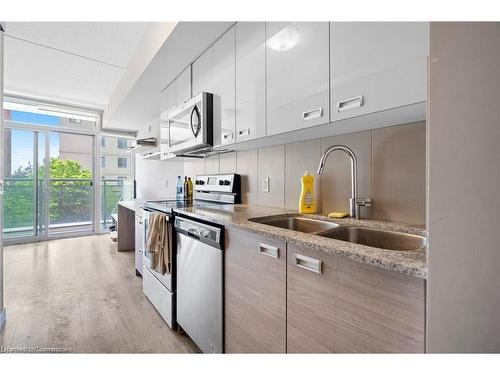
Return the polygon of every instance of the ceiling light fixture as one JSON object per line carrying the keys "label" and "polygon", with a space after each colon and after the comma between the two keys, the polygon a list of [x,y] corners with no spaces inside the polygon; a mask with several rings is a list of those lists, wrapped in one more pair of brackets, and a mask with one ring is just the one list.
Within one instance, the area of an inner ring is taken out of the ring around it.
{"label": "ceiling light fixture", "polygon": [[294,47],[298,42],[300,38],[300,32],[297,26],[293,24],[291,24],[280,31],[268,39],[267,43],[268,47],[274,50],[279,52],[288,50]]}

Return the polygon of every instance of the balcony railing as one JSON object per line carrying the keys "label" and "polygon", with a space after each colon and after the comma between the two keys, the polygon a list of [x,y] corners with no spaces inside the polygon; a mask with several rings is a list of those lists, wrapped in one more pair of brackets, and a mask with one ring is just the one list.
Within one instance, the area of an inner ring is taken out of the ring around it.
{"label": "balcony railing", "polygon": [[92,230],[93,214],[93,188],[91,179],[55,178],[48,178],[49,200],[49,234],[59,234],[78,231],[88,231]]}
{"label": "balcony railing", "polygon": [[120,200],[124,200],[133,199],[133,182],[121,179],[103,179],[101,182],[101,225],[104,230],[113,222],[111,215],[117,210],[117,205]]}
{"label": "balcony railing", "polygon": [[[56,234],[92,230],[93,216],[93,194],[92,179],[51,178],[47,181],[49,192],[49,234]],[[4,233],[6,238],[35,236],[44,233],[45,211],[44,199],[45,193],[45,180],[38,181],[38,192],[34,178],[15,178],[9,177],[4,179],[4,195],[3,199],[4,225]],[[118,201],[132,198],[131,183],[120,179],[102,179],[101,184],[101,215],[100,222],[101,228],[105,229],[112,221],[111,215],[116,209]]]}
{"label": "balcony railing", "polygon": [[35,179],[29,178],[10,178],[6,177],[4,181],[3,212],[3,230],[6,238],[13,237],[18,237],[31,236],[35,235],[35,229],[37,224],[36,189]]}

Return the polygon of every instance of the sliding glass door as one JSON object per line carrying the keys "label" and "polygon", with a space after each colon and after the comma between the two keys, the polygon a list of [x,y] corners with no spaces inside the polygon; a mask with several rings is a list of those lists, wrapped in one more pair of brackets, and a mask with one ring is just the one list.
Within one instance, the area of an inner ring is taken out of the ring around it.
{"label": "sliding glass door", "polygon": [[93,172],[94,166],[94,136],[90,135],[49,131],[49,174],[46,182],[47,190],[45,197],[48,203],[46,207],[48,212],[48,236],[55,236],[93,231],[94,227],[93,221],[94,211]]}
{"label": "sliding glass door", "polygon": [[4,239],[8,242],[17,242],[21,240],[33,240],[91,232],[95,230],[94,219],[94,136],[90,135],[40,129],[32,130],[24,128],[6,127],[3,133],[5,147],[3,157],[5,180],[3,207],[4,213],[4,223],[3,227]]}
{"label": "sliding glass door", "polygon": [[3,133],[4,143],[3,166],[4,170],[3,229],[4,239],[26,238],[41,237],[44,231],[43,216],[43,201],[39,199],[43,191],[43,184],[39,176],[44,174],[45,134],[29,130],[5,128]]}

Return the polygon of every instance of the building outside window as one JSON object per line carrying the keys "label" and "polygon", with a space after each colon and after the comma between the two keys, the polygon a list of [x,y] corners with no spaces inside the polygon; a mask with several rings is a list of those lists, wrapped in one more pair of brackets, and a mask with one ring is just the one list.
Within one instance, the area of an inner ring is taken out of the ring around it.
{"label": "building outside window", "polygon": [[129,140],[125,138],[119,138],[117,139],[118,145],[118,149],[128,149],[129,147]]}
{"label": "building outside window", "polygon": [[121,168],[127,168],[127,163],[128,165],[127,160],[128,162],[127,158],[119,157],[118,160],[118,167]]}
{"label": "building outside window", "polygon": [[127,151],[130,140],[121,137],[111,136],[101,136],[101,155],[105,160],[105,164],[101,164],[101,205],[102,209],[101,224],[101,228],[105,229],[108,225],[112,223],[111,214],[116,211],[118,201],[133,199],[134,187],[134,178],[133,173],[134,160]]}
{"label": "building outside window", "polygon": [[103,157],[105,156],[101,157],[101,168],[105,168],[106,164],[105,161],[105,157]]}

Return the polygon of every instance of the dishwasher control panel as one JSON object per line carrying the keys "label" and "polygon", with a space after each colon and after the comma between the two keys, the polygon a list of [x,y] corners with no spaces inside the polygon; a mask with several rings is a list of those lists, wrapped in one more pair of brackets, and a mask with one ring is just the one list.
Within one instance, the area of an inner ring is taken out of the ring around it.
{"label": "dishwasher control panel", "polygon": [[181,233],[217,248],[222,249],[222,241],[221,237],[222,229],[217,227],[206,224],[200,222],[194,221],[181,217],[177,216],[175,219],[175,228],[178,233]]}

